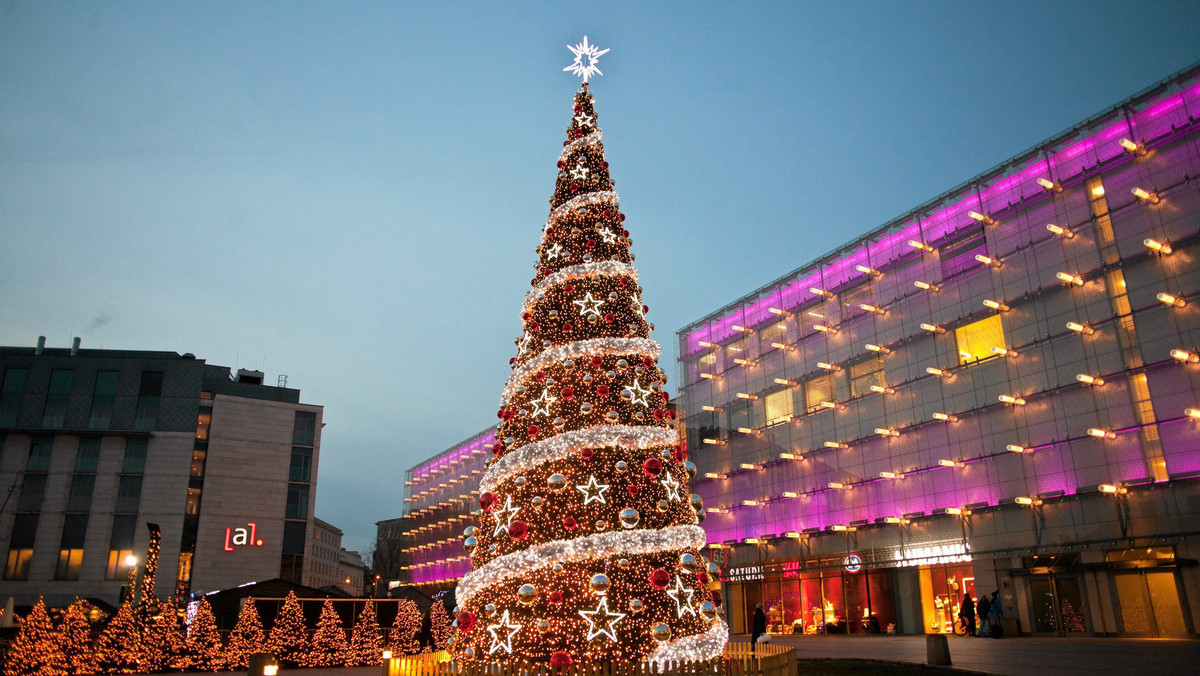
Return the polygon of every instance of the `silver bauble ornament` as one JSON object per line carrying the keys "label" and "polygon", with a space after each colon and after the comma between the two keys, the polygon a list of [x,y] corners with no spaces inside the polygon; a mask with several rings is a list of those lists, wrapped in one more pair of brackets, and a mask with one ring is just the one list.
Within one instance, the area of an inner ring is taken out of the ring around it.
{"label": "silver bauble ornament", "polygon": [[549,476],[547,480],[547,486],[551,491],[558,492],[566,488],[567,482],[563,475],[556,473]]}
{"label": "silver bauble ornament", "polygon": [[590,587],[593,592],[597,594],[604,594],[610,587],[610,580],[604,573],[598,573],[591,578]]}
{"label": "silver bauble ornament", "polygon": [[667,642],[671,636],[671,631],[668,625],[660,623],[653,626],[651,633],[652,637],[660,644]]}
{"label": "silver bauble ornament", "polygon": [[633,508],[624,508],[619,514],[620,521],[623,527],[630,529],[634,528],[638,525],[640,518],[638,511]]}
{"label": "silver bauble ornament", "polygon": [[524,605],[531,605],[536,599],[537,594],[536,589],[532,584],[528,583],[521,585],[517,592],[518,601]]}
{"label": "silver bauble ornament", "polygon": [[689,553],[682,553],[679,558],[679,562],[680,566],[686,573],[693,574],[700,569],[700,565],[693,554]]}

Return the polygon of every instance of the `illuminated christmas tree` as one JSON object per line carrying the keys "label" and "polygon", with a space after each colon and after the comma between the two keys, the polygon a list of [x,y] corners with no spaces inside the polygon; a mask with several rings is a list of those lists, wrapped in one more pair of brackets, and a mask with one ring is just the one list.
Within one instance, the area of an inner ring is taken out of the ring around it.
{"label": "illuminated christmas tree", "polygon": [[3,672],[5,676],[67,676],[68,662],[60,648],[57,636],[42,599],[40,597],[38,602],[24,619],[16,636],[7,653]]}
{"label": "illuminated christmas tree", "polygon": [[353,629],[346,661],[346,666],[373,666],[381,664],[382,658],[382,642],[374,602],[366,602],[358,617]]}
{"label": "illuminated christmas tree", "polygon": [[211,607],[207,600],[202,598],[198,605],[196,612],[187,629],[186,646],[186,661],[187,669],[193,671],[215,671],[224,667],[224,652],[220,636]]}
{"label": "illuminated christmas tree", "polygon": [[227,667],[232,670],[244,670],[248,668],[249,658],[253,654],[269,652],[266,647],[266,641],[258,612],[253,599],[247,598],[241,610],[237,621],[228,638],[225,654]]}
{"label": "illuminated christmas tree", "polygon": [[62,653],[67,661],[67,671],[76,676],[91,676],[97,673],[96,657],[92,645],[91,624],[88,617],[87,604],[78,598],[67,609],[60,623],[58,633],[58,642]]}
{"label": "illuminated christmas tree", "polygon": [[495,455],[481,481],[479,520],[463,534],[473,569],[458,585],[456,597],[461,607],[453,650],[457,659],[523,661],[561,666],[575,662],[595,663],[709,659],[723,652],[729,630],[717,616],[700,550],[705,544],[702,501],[687,488],[695,470],[674,427],[658,343],[650,339],[643,293],[630,251],[631,241],[612,183],[587,77],[599,72],[595,61],[603,53],[585,40],[572,48],[576,61],[568,68],[585,79],[575,96],[548,219],[542,230],[534,278],[521,306],[523,324],[511,375],[502,392]]}
{"label": "illuminated christmas tree", "polygon": [[147,618],[148,624],[144,635],[142,664],[145,670],[153,672],[186,667],[185,644],[179,621],[177,609],[172,603],[152,601],[159,609]]}
{"label": "illuminated christmas tree", "polygon": [[135,618],[135,609],[131,601],[127,599],[120,607],[98,639],[96,646],[97,667],[101,673],[110,674],[136,673],[142,671],[141,664],[143,647],[141,633]]}
{"label": "illuminated christmas tree", "polygon": [[294,592],[289,592],[276,617],[267,642],[267,652],[273,655],[282,666],[291,667],[299,666],[309,647],[309,636],[302,609]]}
{"label": "illuminated christmas tree", "polygon": [[444,601],[439,599],[432,604],[429,615],[430,623],[430,633],[431,649],[435,651],[446,650],[447,642],[451,635],[450,619],[445,607]]}
{"label": "illuminated christmas tree", "polygon": [[417,636],[420,630],[421,616],[415,603],[408,599],[401,599],[398,604],[396,617],[389,632],[388,645],[394,656],[417,654],[422,650]]}
{"label": "illuminated christmas tree", "polygon": [[334,609],[331,601],[327,599],[324,603],[309,649],[303,661],[303,666],[310,667],[326,667],[345,666],[348,648],[345,632],[342,627],[340,618]]}

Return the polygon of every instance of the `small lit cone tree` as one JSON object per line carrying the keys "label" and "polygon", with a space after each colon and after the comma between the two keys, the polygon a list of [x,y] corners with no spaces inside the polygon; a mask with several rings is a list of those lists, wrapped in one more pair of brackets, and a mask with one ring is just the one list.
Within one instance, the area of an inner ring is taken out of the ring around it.
{"label": "small lit cone tree", "polygon": [[331,601],[327,599],[323,605],[322,610],[307,653],[302,664],[307,667],[330,667],[345,666],[348,648],[345,632],[342,627],[340,618],[334,609]]}
{"label": "small lit cone tree", "polygon": [[186,642],[186,668],[191,671],[216,671],[224,667],[224,650],[213,612],[207,600],[202,598],[198,605],[196,613],[187,629]]}
{"label": "small lit cone tree", "polygon": [[127,600],[120,607],[98,639],[96,645],[96,659],[100,673],[113,674],[136,673],[142,671],[141,667],[143,646],[141,631],[137,623],[133,604]]}
{"label": "small lit cone tree", "polygon": [[300,665],[309,645],[309,636],[302,609],[294,592],[289,592],[275,619],[267,640],[267,652],[271,654],[285,667],[295,667]]}
{"label": "small lit cone tree", "polygon": [[154,601],[158,606],[158,611],[148,616],[143,643],[143,668],[150,672],[162,671],[186,667],[184,638],[181,629],[176,607],[172,603]]}
{"label": "small lit cone tree", "polygon": [[247,598],[239,614],[238,620],[229,635],[225,653],[226,667],[232,670],[244,670],[248,668],[250,655],[267,652],[266,641],[260,618],[253,599]]}
{"label": "small lit cone tree", "polygon": [[367,601],[364,605],[353,628],[345,666],[375,666],[381,664],[382,658],[382,642],[374,602]]}
{"label": "small lit cone tree", "polygon": [[85,602],[77,598],[67,609],[60,623],[58,633],[58,642],[62,653],[67,661],[67,671],[76,676],[92,676],[97,673],[96,657],[92,645],[92,633]]}
{"label": "small lit cone tree", "polygon": [[422,650],[418,638],[421,626],[421,615],[415,603],[408,599],[401,599],[398,604],[396,617],[389,632],[388,644],[394,656],[417,654]]}
{"label": "small lit cone tree", "polygon": [[41,598],[22,622],[19,630],[5,657],[4,676],[67,676],[68,663],[62,651],[52,622],[47,613],[43,600]]}
{"label": "small lit cone tree", "polygon": [[587,80],[600,53],[584,39],[571,67],[586,80],[575,96],[547,222],[542,230],[535,273],[520,310],[523,323],[512,372],[501,396],[495,455],[481,481],[478,521],[463,534],[473,567],[456,588],[460,609],[453,651],[459,660],[523,661],[561,667],[574,662],[625,663],[703,660],[720,655],[728,639],[728,628],[718,619],[700,550],[707,540],[699,524],[704,506],[687,488],[695,471],[673,425],[675,414],[662,387],[668,379],[658,363],[661,347],[652,338],[624,216],[618,205]]}
{"label": "small lit cone tree", "polygon": [[451,622],[443,600],[439,599],[432,604],[429,615],[430,623],[430,648],[435,652],[447,649],[447,642],[452,633]]}

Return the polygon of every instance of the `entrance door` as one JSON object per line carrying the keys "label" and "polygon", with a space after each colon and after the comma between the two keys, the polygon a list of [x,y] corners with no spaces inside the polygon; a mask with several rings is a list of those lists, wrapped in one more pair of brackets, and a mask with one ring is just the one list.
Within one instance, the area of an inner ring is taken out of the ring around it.
{"label": "entrance door", "polygon": [[1164,637],[1187,637],[1187,632],[1174,573],[1167,571],[1139,572],[1114,574],[1114,582],[1117,592],[1123,634],[1131,636]]}
{"label": "entrance door", "polygon": [[1049,576],[1029,579],[1033,608],[1033,633],[1059,635],[1060,636],[1087,633],[1087,623],[1079,578],[1072,576]]}

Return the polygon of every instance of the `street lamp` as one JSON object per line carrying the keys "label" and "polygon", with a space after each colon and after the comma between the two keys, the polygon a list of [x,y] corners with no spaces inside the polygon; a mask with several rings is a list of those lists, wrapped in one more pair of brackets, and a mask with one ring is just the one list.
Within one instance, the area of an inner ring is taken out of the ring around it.
{"label": "street lamp", "polygon": [[130,554],[124,557],[124,563],[129,571],[129,587],[128,598],[133,602],[136,589],[137,559],[134,555]]}

